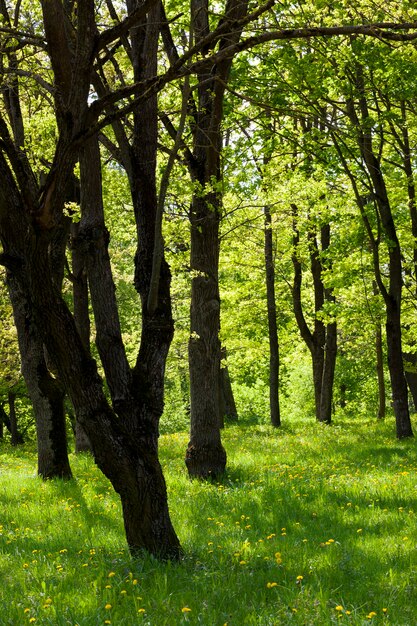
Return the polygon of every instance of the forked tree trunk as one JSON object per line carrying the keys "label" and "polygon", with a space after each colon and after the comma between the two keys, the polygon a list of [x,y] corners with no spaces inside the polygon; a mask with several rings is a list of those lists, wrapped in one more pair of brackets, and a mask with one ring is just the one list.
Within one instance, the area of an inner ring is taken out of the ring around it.
{"label": "forked tree trunk", "polygon": [[[292,259],[294,270],[294,277],[292,293],[294,312],[301,336],[310,352],[312,360],[316,420],[325,423],[331,423],[333,390],[337,350],[337,328],[335,320],[325,325],[320,316],[324,302],[335,302],[332,290],[325,287],[323,281],[323,270],[316,236],[314,232],[309,232],[311,273],[313,278],[314,300],[314,328],[312,332],[305,319],[301,297],[302,275],[302,266],[298,254],[300,235],[298,228],[298,207],[293,203],[293,250]],[[327,250],[330,244],[330,224],[323,224],[320,229],[322,252]]]}

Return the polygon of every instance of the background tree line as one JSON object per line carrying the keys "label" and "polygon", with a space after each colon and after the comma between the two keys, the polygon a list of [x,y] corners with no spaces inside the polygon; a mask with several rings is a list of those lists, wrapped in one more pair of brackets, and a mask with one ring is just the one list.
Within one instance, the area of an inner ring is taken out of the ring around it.
{"label": "background tree line", "polygon": [[227,467],[220,433],[225,417],[269,417],[276,427],[295,410],[329,424],[335,410],[385,414],[387,369],[398,437],[411,436],[407,383],[412,393],[416,365],[414,331],[417,220],[414,177],[415,151],[415,10],[404,3],[387,5],[375,16],[375,7],[364,2],[353,10],[343,3],[257,4],[236,0],[214,7],[204,0],[181,4],[44,0],[38,11],[26,2],[1,2],[0,232],[5,286],[2,292],[2,418],[16,443],[15,398],[23,391],[13,333],[17,332],[22,376],[35,418],[40,476],[71,478],[66,439],[66,413],[71,416],[78,449],[89,449],[121,498],[127,539],[132,552],[144,548],[162,557],[178,557],[182,551],[169,517],[164,480],[158,458],[159,423],[173,429],[192,422],[185,462],[190,476],[216,477]]}

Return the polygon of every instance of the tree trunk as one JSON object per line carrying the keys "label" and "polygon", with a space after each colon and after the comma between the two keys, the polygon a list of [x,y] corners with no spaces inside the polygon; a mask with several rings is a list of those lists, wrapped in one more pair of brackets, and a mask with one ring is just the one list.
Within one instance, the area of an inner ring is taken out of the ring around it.
{"label": "tree trunk", "polygon": [[385,380],[384,373],[383,350],[382,333],[381,324],[377,324],[375,332],[376,365],[378,385],[378,419],[382,419],[385,418],[386,410],[386,399]]}
{"label": "tree trunk", "polygon": [[337,327],[336,322],[326,325],[326,341],[324,349],[324,362],[322,380],[322,388],[320,402],[320,421],[329,424],[331,424],[333,392],[334,379],[337,351]]}
{"label": "tree trunk", "polygon": [[9,391],[8,395],[9,411],[10,428],[11,438],[11,445],[15,446],[22,442],[19,440],[19,435],[17,421],[16,409],[15,404],[16,394],[10,391]]}
{"label": "tree trunk", "polygon": [[223,362],[220,372],[220,413],[221,419],[234,422],[238,421],[238,414],[235,401],[228,368],[226,360],[227,358],[227,352],[225,347],[221,347],[221,359]]}
{"label": "tree trunk", "polygon": [[[327,302],[335,303],[334,297],[331,289],[325,288],[323,281],[323,269],[318,246],[316,233],[311,230],[308,236],[310,247],[310,261],[314,292],[314,330],[310,331],[304,315],[301,297],[302,275],[302,266],[298,254],[298,249],[300,238],[298,227],[298,207],[292,203],[293,221],[293,248],[292,259],[294,270],[294,277],[292,295],[294,312],[301,336],[310,351],[312,362],[316,420],[322,422],[331,423],[333,388],[337,349],[337,329],[336,322],[330,322],[326,326],[320,316],[323,306]],[[321,252],[327,251],[330,244],[330,224],[325,224],[320,227],[321,243]]]}
{"label": "tree trunk", "polygon": [[392,394],[392,401],[396,423],[396,432],[399,439],[413,436],[408,405],[408,395],[407,384],[404,372],[402,352],[401,330],[400,313],[398,304],[392,300],[387,305],[386,329],[387,337],[388,366],[390,374]]}
{"label": "tree trunk", "polygon": [[44,348],[39,330],[33,322],[33,314],[32,307],[16,276],[8,271],[8,285],[18,337],[22,371],[33,407],[35,416],[37,436],[38,458],[38,475],[46,479],[57,477],[68,479],[72,477],[67,450],[67,443],[64,407],[64,390],[57,380],[52,377],[46,366]]}
{"label": "tree trunk", "polygon": [[[3,439],[4,435],[4,427],[5,425],[10,434],[13,440],[12,430],[13,430],[12,426],[11,421],[4,408],[1,404],[0,406],[0,434],[1,432],[0,438]],[[16,425],[15,427],[15,432],[16,432],[15,436],[16,444],[23,444],[24,440],[23,436],[18,430]],[[10,398],[9,400],[9,406],[10,404]],[[13,446],[13,441],[12,444]]]}
{"label": "tree trunk", "polygon": [[[369,114],[364,73],[363,67],[358,62],[355,67],[355,86],[357,90],[358,104],[358,114],[353,100],[349,100],[347,104],[347,112],[357,132],[357,139],[363,161],[373,187],[378,214],[387,245],[389,261],[388,267],[389,277],[389,285],[387,289],[382,281],[378,258],[374,253],[375,278],[379,289],[384,299],[386,310],[386,327],[388,366],[390,377],[392,393],[392,401],[396,422],[396,433],[398,438],[409,437],[413,435],[408,406],[408,394],[402,355],[401,318],[401,310],[403,275],[401,251],[383,172],[381,168],[381,151],[375,151],[373,145],[373,138],[369,124]],[[375,245],[375,241],[371,238],[371,244]]]}
{"label": "tree trunk", "polygon": [[270,419],[273,426],[277,427],[281,426],[279,399],[279,345],[277,323],[277,315],[275,295],[275,274],[273,250],[273,243],[272,220],[269,206],[265,205],[264,210],[265,223],[264,232],[264,254],[265,264],[266,286],[268,321],[269,353],[269,383],[270,405]]}
{"label": "tree trunk", "polygon": [[218,200],[212,195],[208,197],[193,197],[191,216],[191,267],[193,274],[191,291],[190,334],[188,349],[189,356],[191,421],[190,438],[186,454],[186,465],[190,476],[204,478],[211,476],[216,477],[224,471],[226,464],[226,453],[221,443],[220,430],[221,425],[219,401],[220,361],[220,302],[218,281],[219,227]]}

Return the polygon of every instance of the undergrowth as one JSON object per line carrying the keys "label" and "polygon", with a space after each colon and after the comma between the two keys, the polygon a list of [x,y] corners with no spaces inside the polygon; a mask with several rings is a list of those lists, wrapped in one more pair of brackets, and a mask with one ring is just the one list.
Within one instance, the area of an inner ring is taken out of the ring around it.
{"label": "undergrowth", "polygon": [[34,450],[27,446],[14,449],[3,443],[0,447],[0,573],[0,625],[97,626],[103,624],[169,626],[183,625],[232,626],[386,624],[410,626],[417,623],[417,463],[415,441],[396,441],[392,422],[353,421],[330,427],[302,420],[278,430],[265,426],[227,426],[223,437],[228,456],[228,471],[219,482],[188,481],[183,460],[187,439],[186,432],[161,437],[161,458],[167,481],[171,514],[186,555],[181,563],[160,563],[149,556],[134,560],[126,549],[119,498],[88,455],[70,455],[75,481],[42,481],[35,477],[36,459]]}

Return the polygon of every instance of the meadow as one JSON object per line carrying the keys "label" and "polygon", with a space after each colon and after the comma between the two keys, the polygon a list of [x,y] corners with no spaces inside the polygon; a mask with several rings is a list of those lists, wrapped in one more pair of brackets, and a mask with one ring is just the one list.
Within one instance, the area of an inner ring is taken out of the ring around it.
{"label": "meadow", "polygon": [[148,556],[133,560],[126,547],[118,498],[88,455],[70,455],[75,481],[41,481],[35,476],[36,456],[33,445],[12,449],[7,443],[0,444],[0,626],[50,625],[55,626],[141,625],[268,626],[276,625],[385,624],[411,626],[417,623],[417,453],[415,440],[396,441],[392,419],[379,422],[356,419],[330,426],[300,420],[276,430],[264,425],[227,426],[223,440],[228,453],[228,472],[219,482],[188,481],[183,460],[188,434],[178,433],[161,437],[161,455],[168,486],[171,514],[186,554],[180,563],[160,563]]}

